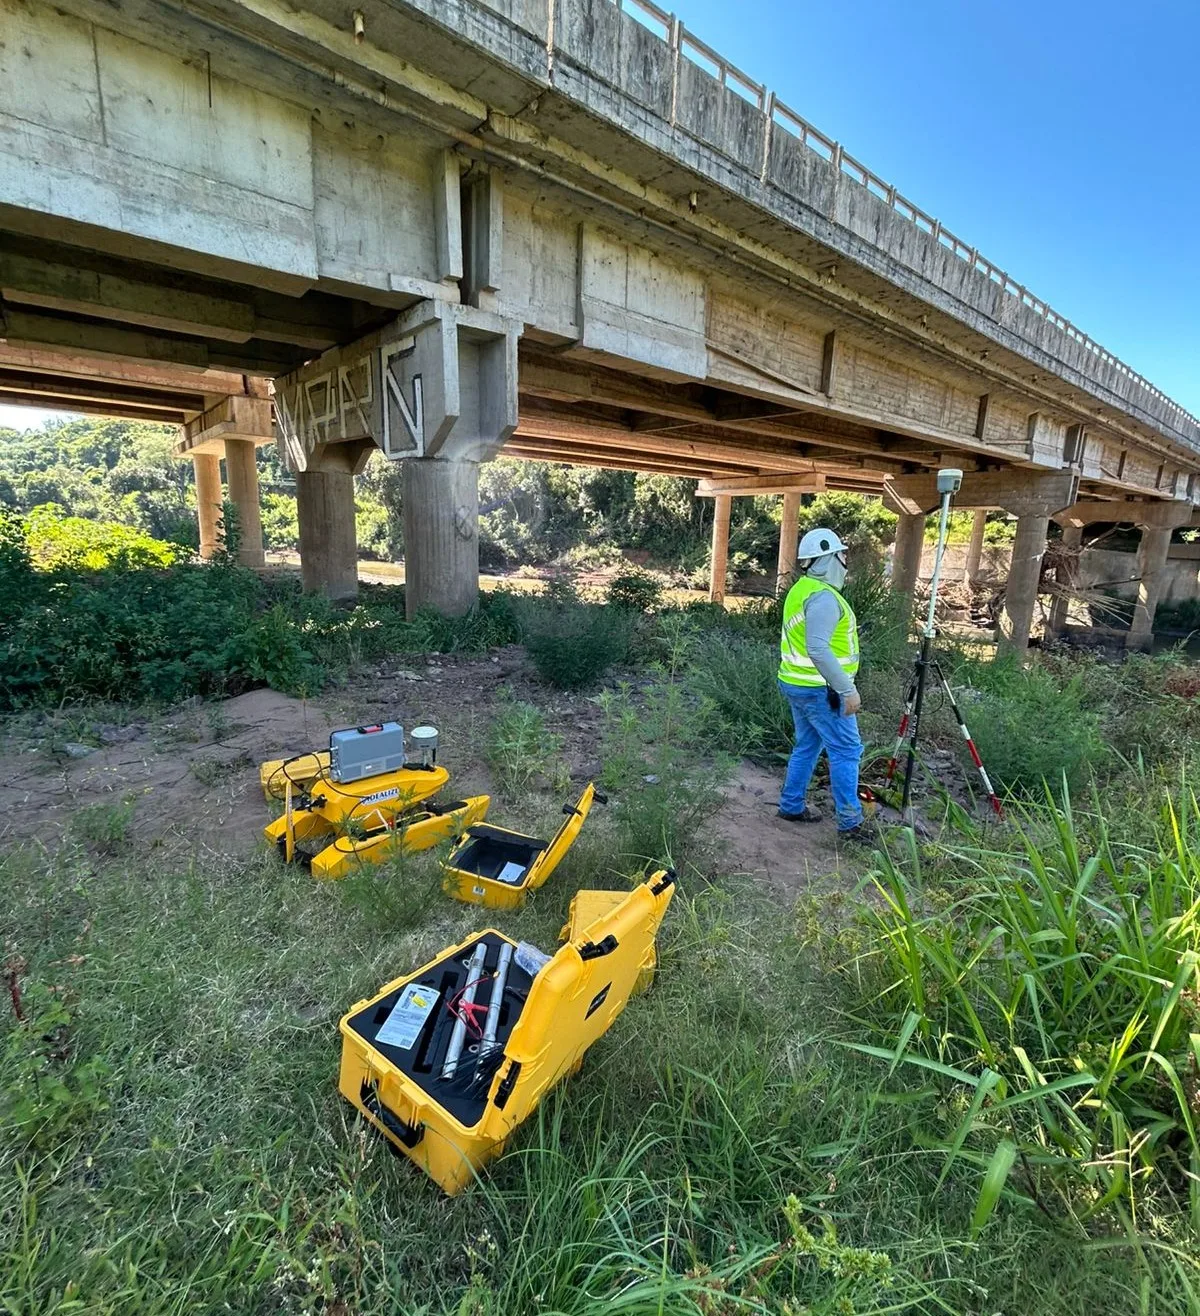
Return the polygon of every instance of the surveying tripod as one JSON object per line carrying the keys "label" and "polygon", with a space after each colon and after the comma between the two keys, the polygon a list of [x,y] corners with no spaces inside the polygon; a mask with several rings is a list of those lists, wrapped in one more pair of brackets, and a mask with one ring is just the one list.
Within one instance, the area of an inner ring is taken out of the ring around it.
{"label": "surveying tripod", "polygon": [[918,738],[926,688],[932,671],[940,683],[983,785],[985,794],[996,816],[1002,818],[1003,810],[965,722],[948,680],[934,654],[934,643],[936,635],[935,615],[948,530],[948,521],[951,499],[961,486],[963,472],[959,469],[945,468],[937,472],[937,490],[940,497],[940,518],[928,609],[920,646],[906,695],[895,746],[887,768],[886,780],[890,787],[894,779],[902,751],[907,743],[907,755],[902,786],[901,811],[904,816],[909,814]]}

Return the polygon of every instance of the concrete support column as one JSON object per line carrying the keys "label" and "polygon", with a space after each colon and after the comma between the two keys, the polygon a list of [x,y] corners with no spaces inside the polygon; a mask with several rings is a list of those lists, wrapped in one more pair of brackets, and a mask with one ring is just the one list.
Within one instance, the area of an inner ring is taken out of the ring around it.
{"label": "concrete support column", "polygon": [[444,616],[462,616],[477,605],[479,592],[478,507],[478,463],[472,461],[410,458],[403,462],[403,520],[405,551],[406,611],[410,619],[421,607],[431,607]]}
{"label": "concrete support column", "polygon": [[783,494],[778,552],[776,595],[784,594],[796,580],[797,574],[798,519],[802,495],[796,491]]}
{"label": "concrete support column", "polygon": [[713,603],[723,603],[725,598],[730,521],[732,496],[719,494],[714,497],[714,518],[711,555],[709,601]]}
{"label": "concrete support column", "polygon": [[197,453],[192,456],[194,469],[199,533],[199,553],[202,559],[211,559],[218,550],[222,541],[220,526],[223,504],[219,456],[207,453]]}
{"label": "concrete support column", "polygon": [[893,590],[913,596],[917,585],[924,542],[926,519],[924,514],[900,512],[894,545],[891,583]]}
{"label": "concrete support column", "polygon": [[347,470],[309,470],[296,473],[297,506],[303,587],[310,592],[323,592],[335,600],[353,600],[357,595],[357,553],[353,475]]}
{"label": "concrete support column", "polygon": [[226,439],[224,444],[229,497],[237,512],[239,537],[238,558],[243,565],[253,568],[262,568],[265,564],[262,533],[256,460],[256,446],[252,440]]}
{"label": "concrete support column", "polygon": [[1140,582],[1131,629],[1126,642],[1128,649],[1148,649],[1151,643],[1154,618],[1170,547],[1172,532],[1171,528],[1142,526],[1137,559],[1137,569]]}
{"label": "concrete support column", "polygon": [[997,639],[998,651],[1024,654],[1028,647],[1036,602],[1042,562],[1046,549],[1049,515],[1028,513],[1018,517],[1010,571],[1005,593],[1005,602],[998,622]]}
{"label": "concrete support column", "polygon": [[988,510],[984,508],[975,510],[971,536],[966,557],[965,578],[968,585],[973,584],[979,572],[982,555]]}
{"label": "concrete support column", "polygon": [[[1063,566],[1058,579],[1059,586],[1074,588],[1078,580],[1079,556],[1082,546],[1083,526],[1067,524],[1062,530]],[[1057,635],[1063,632],[1068,620],[1069,600],[1066,595],[1056,594],[1052,601],[1047,622],[1047,631]]]}

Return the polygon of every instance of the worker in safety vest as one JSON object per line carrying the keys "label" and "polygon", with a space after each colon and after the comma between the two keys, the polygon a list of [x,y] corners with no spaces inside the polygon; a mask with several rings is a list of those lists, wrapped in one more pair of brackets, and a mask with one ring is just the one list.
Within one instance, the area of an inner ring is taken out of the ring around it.
{"label": "worker in safety vest", "polygon": [[827,754],[839,839],[855,841],[868,839],[858,792],[858,777],[862,748],[856,717],[862,701],[854,683],[859,664],[859,642],[856,615],[840,591],[846,576],[846,547],[834,531],[820,527],[805,534],[798,547],[798,563],[802,574],[785,596],[778,684],[790,707],[795,727],[795,740],[779,802],[778,817],[791,822],[820,822],[822,816],[807,803],[807,791],[822,749]]}

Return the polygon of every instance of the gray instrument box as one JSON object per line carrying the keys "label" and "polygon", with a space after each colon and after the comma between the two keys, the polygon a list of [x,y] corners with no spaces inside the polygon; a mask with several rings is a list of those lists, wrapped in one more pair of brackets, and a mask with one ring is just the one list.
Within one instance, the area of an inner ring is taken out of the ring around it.
{"label": "gray instrument box", "polygon": [[403,727],[394,721],[378,724],[335,731],[330,735],[330,766],[333,782],[347,783],[403,768],[405,761],[405,739]]}

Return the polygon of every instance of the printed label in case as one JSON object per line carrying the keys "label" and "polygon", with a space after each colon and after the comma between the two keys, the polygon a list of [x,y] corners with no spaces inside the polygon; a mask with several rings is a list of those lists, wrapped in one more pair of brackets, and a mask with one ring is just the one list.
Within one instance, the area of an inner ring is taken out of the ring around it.
{"label": "printed label in case", "polygon": [[376,1035],[376,1041],[402,1049],[410,1049],[418,1038],[422,1027],[435,1006],[440,995],[440,991],[418,984],[410,984],[405,987],[388,1017]]}

